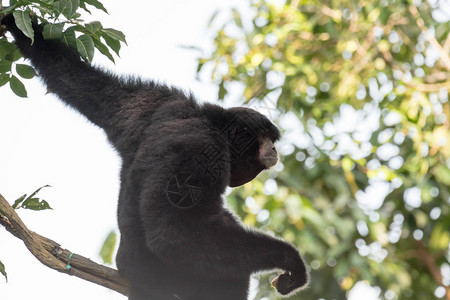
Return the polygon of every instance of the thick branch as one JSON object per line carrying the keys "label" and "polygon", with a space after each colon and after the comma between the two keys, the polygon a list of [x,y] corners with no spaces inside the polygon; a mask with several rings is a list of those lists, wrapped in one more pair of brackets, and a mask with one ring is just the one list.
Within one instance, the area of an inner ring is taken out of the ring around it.
{"label": "thick branch", "polygon": [[[75,254],[72,255],[69,262],[69,258],[72,252],[66,249],[61,248],[59,244],[49,239],[29,230],[22,221],[15,211],[2,195],[0,195],[0,224],[4,226],[7,231],[23,241],[31,253],[42,263],[48,267],[63,273],[75,276],[80,278],[103,286],[107,288],[118,292],[124,295],[128,295],[128,284],[127,280],[120,276],[116,270],[96,263],[85,257]],[[69,263],[71,267],[67,268]]]}

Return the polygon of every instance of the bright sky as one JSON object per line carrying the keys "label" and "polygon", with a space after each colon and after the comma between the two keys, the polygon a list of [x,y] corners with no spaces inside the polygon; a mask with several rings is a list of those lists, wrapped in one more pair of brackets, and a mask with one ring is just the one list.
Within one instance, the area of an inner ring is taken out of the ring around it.
{"label": "bright sky", "polygon": [[[25,193],[30,193],[39,187],[48,184],[53,187],[42,190],[39,195],[50,203],[54,210],[37,212],[22,209],[17,212],[30,229],[54,240],[73,252],[101,262],[98,254],[103,240],[110,231],[116,228],[116,209],[118,194],[120,161],[108,143],[102,131],[91,124],[77,113],[66,107],[52,95],[44,96],[46,91],[37,79],[26,81],[29,99],[21,99],[14,95],[7,86],[0,88],[0,192],[10,203]],[[201,82],[195,80],[196,53],[179,47],[181,45],[195,45],[207,50],[211,39],[207,31],[207,22],[216,10],[225,10],[230,7],[245,7],[245,1],[194,0],[144,1],[131,0],[125,1],[103,1],[110,14],[106,15],[98,11],[88,20],[100,20],[105,27],[111,27],[121,30],[127,35],[128,47],[124,47],[114,65],[98,54],[94,60],[96,64],[103,65],[116,72],[124,74],[137,74],[169,83],[192,91],[200,100],[211,101],[216,100],[217,88],[205,80]],[[0,276],[0,292],[3,300],[42,299],[126,299],[121,295],[86,281],[59,273],[44,266],[33,257],[20,240],[16,239],[0,227],[0,260],[5,264],[9,280],[7,284]],[[378,299],[369,286],[362,286],[363,290],[372,292],[364,296],[366,300]]]}

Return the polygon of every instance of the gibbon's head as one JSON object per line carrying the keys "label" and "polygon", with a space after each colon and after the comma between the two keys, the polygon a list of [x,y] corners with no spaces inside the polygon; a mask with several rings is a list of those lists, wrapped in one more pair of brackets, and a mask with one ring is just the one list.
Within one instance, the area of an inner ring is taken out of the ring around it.
{"label": "gibbon's head", "polygon": [[253,179],[262,171],[270,168],[276,164],[278,160],[278,154],[274,144],[280,137],[280,131],[268,118],[252,109],[240,107],[228,109],[234,118],[227,125],[222,132],[226,136],[230,150],[230,175],[229,186],[234,187],[245,184]]}

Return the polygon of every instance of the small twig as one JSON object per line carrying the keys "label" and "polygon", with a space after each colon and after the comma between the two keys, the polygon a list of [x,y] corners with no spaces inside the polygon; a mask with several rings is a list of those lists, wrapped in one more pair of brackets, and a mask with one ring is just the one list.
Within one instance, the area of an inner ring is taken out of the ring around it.
{"label": "small twig", "polygon": [[329,7],[325,5],[322,5],[321,8],[321,13],[325,15],[326,16],[330,17],[334,19],[338,19],[338,20],[342,18],[342,14],[341,11],[332,9]]}
{"label": "small twig", "polygon": [[447,36],[446,41],[445,40],[443,48],[446,53],[448,53],[450,50],[450,32]]}
{"label": "small twig", "polygon": [[298,8],[299,0],[293,0],[290,5],[291,8],[296,9]]}
{"label": "small twig", "polygon": [[429,83],[433,83],[445,81],[448,78],[450,78],[450,72],[435,72],[425,76],[425,82],[429,84]]}
{"label": "small twig", "polygon": [[429,84],[423,83],[418,83],[410,81],[407,85],[422,92],[438,92],[443,89],[445,89],[449,90],[450,88],[450,81],[445,81],[447,82]]}
{"label": "small twig", "polygon": [[[116,270],[96,263],[87,258],[74,254],[73,256],[71,251],[61,248],[59,244],[54,241],[29,230],[22,221],[15,211],[2,195],[0,195],[0,225],[4,226],[6,230],[16,237],[22,240],[31,253],[42,263],[48,267],[66,274],[75,276],[80,278],[103,286],[107,288],[118,292],[124,295],[128,295],[128,291],[129,285],[126,279],[120,276]],[[70,258],[70,264],[71,268],[68,268],[69,256]]]}

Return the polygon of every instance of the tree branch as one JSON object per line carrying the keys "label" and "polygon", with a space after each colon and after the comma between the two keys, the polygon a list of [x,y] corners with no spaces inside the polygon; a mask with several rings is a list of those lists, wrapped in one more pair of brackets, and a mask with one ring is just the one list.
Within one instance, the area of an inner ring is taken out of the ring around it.
{"label": "tree branch", "polygon": [[117,270],[98,264],[85,257],[75,254],[68,250],[62,248],[59,244],[54,241],[29,230],[22,221],[16,212],[1,194],[0,196],[0,224],[4,226],[6,230],[16,237],[22,240],[30,252],[42,263],[48,267],[63,273],[74,276],[98,284],[127,296],[129,285],[126,279],[120,276]]}
{"label": "tree branch", "polygon": [[445,297],[447,297],[444,299],[450,300],[450,288],[449,286],[445,286],[443,285],[441,272],[432,255],[421,241],[416,241],[418,255],[424,263],[430,272],[436,283],[444,287],[446,291]]}
{"label": "tree branch", "polygon": [[411,82],[411,81],[407,83],[407,85],[418,90],[422,92],[438,92],[442,89],[450,89],[450,81],[443,82],[439,83],[428,83],[430,84],[423,83]]}

